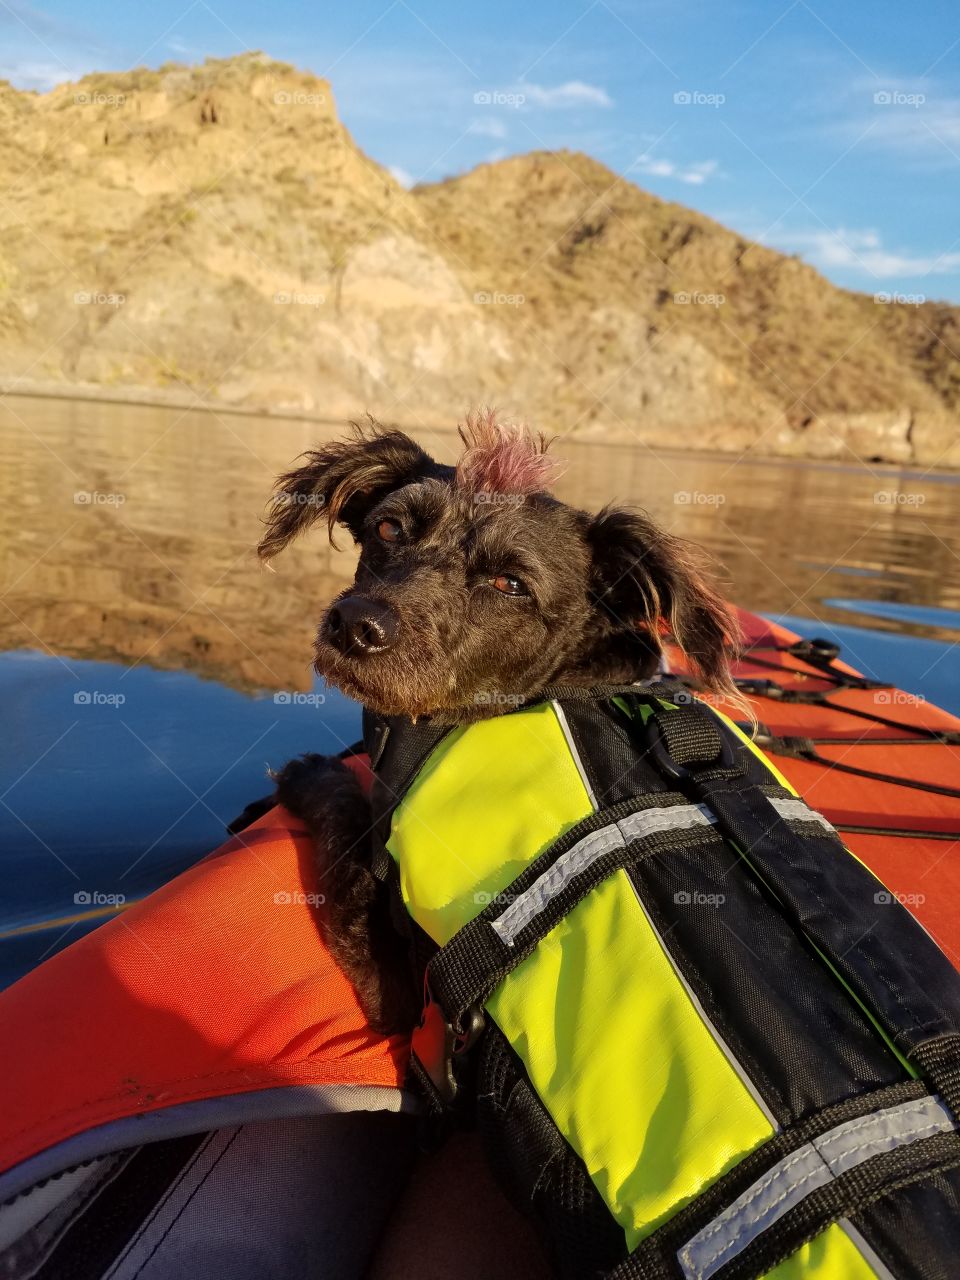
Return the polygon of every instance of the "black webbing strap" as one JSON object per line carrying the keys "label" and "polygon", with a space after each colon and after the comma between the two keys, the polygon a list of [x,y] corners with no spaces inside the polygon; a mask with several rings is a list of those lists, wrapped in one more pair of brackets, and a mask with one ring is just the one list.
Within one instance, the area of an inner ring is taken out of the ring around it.
{"label": "black webbing strap", "polygon": [[960,1123],[960,1035],[947,1035],[919,1045],[912,1050],[911,1058],[952,1112],[955,1119]]}
{"label": "black webbing strap", "polygon": [[[837,1175],[825,1185],[817,1187],[726,1262],[711,1272],[711,1280],[758,1280],[839,1219],[848,1218],[894,1191],[932,1179],[960,1165],[960,1136],[956,1132],[938,1133],[894,1150],[883,1152]],[[663,1242],[651,1237],[608,1275],[609,1280],[675,1280],[689,1274],[680,1267],[675,1250],[665,1251]]]}
{"label": "black webbing strap", "polygon": [[391,815],[431,752],[451,730],[451,726],[437,726],[428,717],[415,722],[405,717],[380,717],[365,708],[363,718],[364,746],[370,758],[373,780],[370,796],[373,823],[371,871],[379,880],[387,881],[390,871],[390,858],[386,848]]}
{"label": "black webbing strap", "polygon": [[840,1102],[829,1105],[785,1127],[741,1160],[676,1213],[662,1226],[648,1237],[608,1275],[608,1280],[672,1280],[681,1274],[676,1258],[681,1247],[710,1224],[727,1208],[746,1193],[773,1168],[806,1145],[840,1125],[857,1121],[874,1113],[913,1102],[926,1096],[926,1087],[921,1081],[905,1080],[894,1085],[855,1094]]}
{"label": "black webbing strap", "polygon": [[607,700],[622,696],[634,696],[649,701],[660,699],[673,700],[680,694],[687,702],[690,697],[685,679],[673,676],[628,684],[600,684],[587,686],[569,685],[549,685],[542,689],[528,705],[548,701],[586,701]]}
{"label": "black webbing strap", "polygon": [[[692,797],[709,806],[722,832],[740,852],[760,882],[775,895],[782,913],[818,947],[862,1002],[877,1015],[900,1050],[907,1056],[925,1042],[943,1037],[960,1037],[960,974],[894,895],[886,894],[871,873],[845,851],[835,835],[825,832],[800,838],[780,816],[761,789],[742,777],[717,768],[712,743],[698,768],[692,753],[704,734],[692,721],[712,714],[704,707],[691,705],[677,711],[654,710],[649,726],[655,742],[657,729],[661,735],[653,758]],[[678,743],[684,760],[663,760],[664,743]]]}
{"label": "black webbing strap", "polygon": [[696,847],[723,846],[722,840],[708,824],[661,831],[628,840],[611,836],[610,847],[593,856],[584,868],[569,875],[544,901],[508,942],[492,926],[546,873],[589,835],[614,827],[617,822],[648,809],[685,808],[690,804],[680,793],[662,792],[625,801],[595,812],[564,834],[520,874],[507,889],[493,897],[476,917],[461,928],[434,956],[427,967],[427,982],[431,996],[439,1004],[454,1031],[460,1033],[467,1011],[484,1003],[508,974],[533,952],[536,946],[591,890],[619,869],[655,854]]}
{"label": "black webbing strap", "polygon": [[726,745],[725,736],[721,734],[718,720],[711,716],[693,711],[692,712],[668,713],[655,717],[658,728],[670,760],[681,767],[692,763],[704,765],[709,761],[712,767],[718,763]]}

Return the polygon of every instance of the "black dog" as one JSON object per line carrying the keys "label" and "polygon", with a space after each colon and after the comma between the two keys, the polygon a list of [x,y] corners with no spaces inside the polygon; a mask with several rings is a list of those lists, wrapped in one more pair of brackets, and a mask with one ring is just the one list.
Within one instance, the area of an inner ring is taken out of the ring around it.
{"label": "black dog", "polygon": [[[353,437],[307,454],[304,464],[280,477],[259,554],[268,560],[323,515],[332,539],[336,523],[345,525],[361,549],[355,582],[329,605],[315,641],[315,668],[326,679],[380,714],[459,724],[504,712],[550,685],[636,682],[657,672],[666,633],[683,649],[704,686],[736,699],[729,673],[729,650],[738,640],[736,624],[705,577],[697,550],[666,533],[643,514],[608,507],[594,516],[561,503],[545,492],[556,470],[543,438],[500,425],[486,412],[460,428],[466,450],[456,468],[438,464],[405,434],[370,423],[354,427]],[[352,774],[336,760],[309,755],[286,766],[277,777],[277,799],[304,820],[325,852],[323,928],[332,951],[354,984],[371,1023],[382,1030],[410,1028],[418,1014],[407,967],[399,961],[384,894],[371,869],[368,802]]]}

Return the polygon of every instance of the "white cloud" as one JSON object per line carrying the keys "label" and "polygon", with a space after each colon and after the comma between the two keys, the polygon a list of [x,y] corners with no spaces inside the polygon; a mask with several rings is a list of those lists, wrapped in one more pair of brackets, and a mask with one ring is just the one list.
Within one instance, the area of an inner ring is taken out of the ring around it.
{"label": "white cloud", "polygon": [[90,72],[92,67],[70,66],[60,62],[25,59],[11,63],[0,64],[0,80],[6,79],[19,89],[31,89],[46,92],[61,83],[77,81]]}
{"label": "white cloud", "polygon": [[178,37],[174,36],[167,41],[167,47],[175,54],[181,57],[185,58],[202,60],[205,55],[203,51],[194,46],[189,45]]}
{"label": "white cloud", "polygon": [[415,180],[413,175],[403,168],[397,165],[388,166],[388,171],[393,178],[401,185],[406,188],[413,187]]}
{"label": "white cloud", "polygon": [[920,254],[892,252],[884,248],[880,234],[872,229],[838,229],[786,233],[765,238],[763,242],[781,251],[798,250],[815,265],[826,270],[846,269],[860,272],[877,279],[929,275],[955,274],[960,270],[960,253]]}
{"label": "white cloud", "polygon": [[536,106],[549,109],[558,109],[585,106],[609,108],[613,106],[612,100],[604,89],[575,79],[553,87],[548,87],[525,82],[520,84],[517,91],[523,94],[527,102]]}
{"label": "white cloud", "polygon": [[705,161],[687,166],[683,166],[665,158],[656,158],[643,154],[629,168],[628,172],[635,170],[646,175],[672,179],[690,185],[702,185],[719,172],[718,162],[714,160]]}
{"label": "white cloud", "polygon": [[508,132],[505,124],[499,118],[491,117],[492,118],[473,120],[466,131],[472,135],[497,139],[502,139],[506,137]]}
{"label": "white cloud", "polygon": [[884,143],[896,149],[913,151],[918,147],[940,150],[947,160],[950,152],[960,149],[960,100],[928,101],[915,106],[874,105],[875,122],[870,132],[871,141]]}
{"label": "white cloud", "polygon": [[960,99],[945,92],[943,86],[932,80],[908,80],[892,76],[877,78],[860,77],[847,86],[844,96],[847,112],[838,119],[834,108],[826,130],[857,145],[877,147],[925,162],[932,158],[945,165],[957,163],[951,152],[960,151]]}

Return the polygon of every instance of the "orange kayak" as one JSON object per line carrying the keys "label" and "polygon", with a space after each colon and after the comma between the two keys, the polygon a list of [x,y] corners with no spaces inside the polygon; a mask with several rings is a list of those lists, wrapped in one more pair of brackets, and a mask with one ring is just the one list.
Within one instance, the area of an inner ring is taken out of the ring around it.
{"label": "orange kayak", "polygon": [[[734,672],[761,725],[757,742],[792,786],[841,833],[845,843],[912,912],[956,965],[960,967],[960,777],[960,720],[913,694],[862,679],[853,667],[829,656],[829,650],[755,614],[738,611],[747,647]],[[734,718],[743,713],[727,706]]]}

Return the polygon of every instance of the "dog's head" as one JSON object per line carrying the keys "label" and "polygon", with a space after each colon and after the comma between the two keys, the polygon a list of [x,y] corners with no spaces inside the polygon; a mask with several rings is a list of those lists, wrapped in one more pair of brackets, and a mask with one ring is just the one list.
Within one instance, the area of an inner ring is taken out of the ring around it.
{"label": "dog's head", "polygon": [[610,507],[593,516],[561,503],[546,492],[557,470],[543,438],[497,423],[493,414],[483,413],[460,429],[466,450],[455,468],[437,463],[406,435],[371,422],[354,428],[352,436],[305,455],[304,464],[279,478],[259,553],[266,561],[322,516],[333,539],[336,524],[345,525],[361,549],[355,582],[329,605],[317,632],[315,667],[325,678],[378,712],[465,721],[511,709],[550,683],[627,682],[655,673],[664,637],[672,635],[708,688],[731,692],[726,647],[737,639],[737,626],[704,576],[696,549],[661,530],[644,514]]}

